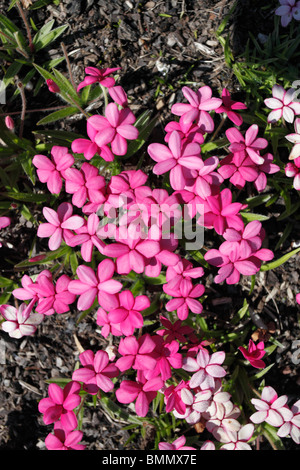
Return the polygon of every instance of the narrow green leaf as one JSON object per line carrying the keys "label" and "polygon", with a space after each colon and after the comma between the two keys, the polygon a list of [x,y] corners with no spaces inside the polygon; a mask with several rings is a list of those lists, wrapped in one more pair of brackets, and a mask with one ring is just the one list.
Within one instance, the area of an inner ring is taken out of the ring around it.
{"label": "narrow green leaf", "polygon": [[264,264],[261,266],[260,271],[268,271],[276,268],[280,266],[290,259],[291,257],[295,255],[300,251],[300,247],[286,254],[280,258],[276,260],[269,263]]}
{"label": "narrow green leaf", "polygon": [[41,36],[36,39],[35,46],[36,51],[38,51],[44,48],[54,41],[61,35],[65,32],[64,31],[68,28],[68,25],[62,25],[45,34],[41,37]]}
{"label": "narrow green leaf", "polygon": [[68,106],[68,107],[62,109],[54,112],[41,119],[37,124],[38,125],[43,125],[51,123],[65,118],[75,114],[78,112],[78,108],[72,106]]}
{"label": "narrow green leaf", "polygon": [[261,214],[246,212],[241,211],[240,213],[245,222],[250,222],[255,220],[260,221],[264,221],[269,220],[270,217]]}

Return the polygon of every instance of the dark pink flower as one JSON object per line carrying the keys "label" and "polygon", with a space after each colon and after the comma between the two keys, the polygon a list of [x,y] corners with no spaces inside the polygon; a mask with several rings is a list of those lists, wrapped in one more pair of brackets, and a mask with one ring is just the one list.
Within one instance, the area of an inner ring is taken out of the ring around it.
{"label": "dark pink flower", "polygon": [[285,167],[284,172],[285,170],[285,175],[289,178],[293,178],[293,188],[298,191],[300,191],[300,157],[296,157],[292,162],[288,162]]}
{"label": "dark pink flower", "polygon": [[174,450],[178,451],[189,450],[197,450],[193,447],[187,446],[185,445],[186,441],[186,440],[185,436],[182,436],[178,438],[171,443],[165,442],[160,442],[158,445],[159,450],[165,450],[170,451]]}
{"label": "dark pink flower", "polygon": [[185,343],[187,338],[183,335],[190,335],[194,331],[191,327],[187,325],[183,325],[181,320],[178,320],[173,323],[165,317],[161,316],[160,321],[164,328],[157,330],[156,334],[163,337],[165,342],[172,342],[173,340],[177,340],[180,342]]}
{"label": "dark pink flower", "polygon": [[147,333],[137,339],[135,336],[131,335],[121,339],[119,345],[118,351],[121,356],[116,362],[116,365],[121,372],[125,371],[131,368],[144,371],[149,370],[153,370],[155,367],[157,362],[154,356],[151,354],[154,350],[156,346],[155,342],[148,333]]}
{"label": "dark pink flower", "polygon": [[82,164],[80,170],[73,168],[71,168],[65,171],[65,188],[67,193],[73,194],[72,201],[73,205],[80,208],[85,204],[86,200],[98,204],[102,204],[106,199],[104,194],[106,185],[105,178],[99,174],[99,170],[94,166],[86,162]]}
{"label": "dark pink flower", "polygon": [[68,287],[71,279],[65,274],[59,277],[54,285],[51,277],[44,275],[40,275],[36,284],[31,287],[36,293],[38,297],[38,303],[36,308],[36,312],[46,315],[51,315],[55,313],[61,314],[69,311],[70,309],[69,305],[73,303],[76,299],[76,295],[69,292]]}
{"label": "dark pink flower", "polygon": [[164,284],[163,287],[164,292],[174,298],[168,301],[166,305],[166,310],[170,312],[175,311],[177,312],[177,315],[180,320],[185,320],[188,318],[189,310],[196,314],[200,314],[203,309],[201,302],[197,299],[201,297],[205,290],[204,286],[200,284],[193,286],[192,282],[188,279],[184,279],[179,286],[170,287],[168,284]]}
{"label": "dark pink flower", "polygon": [[81,401],[79,394],[82,386],[77,382],[71,381],[62,388],[55,383],[51,383],[48,388],[48,397],[41,399],[38,405],[39,412],[43,414],[43,420],[46,425],[52,424],[60,420],[63,428],[68,431],[74,430],[78,424],[77,418],[75,414],[74,409],[78,407]]}
{"label": "dark pink flower", "polygon": [[122,333],[119,327],[119,325],[111,323],[108,318],[108,314],[101,306],[97,311],[97,317],[96,321],[97,325],[101,326],[102,327],[101,332],[102,336],[106,338],[110,333],[114,336],[122,336]]}
{"label": "dark pink flower", "polygon": [[245,152],[251,159],[254,163],[260,165],[264,163],[264,158],[260,155],[260,151],[266,148],[268,144],[267,140],[263,138],[257,138],[257,136],[259,129],[258,125],[252,124],[246,131],[245,136],[243,136],[239,130],[235,128],[231,128],[226,130],[226,135],[231,144],[229,147],[230,152],[234,153]]}
{"label": "dark pink flower", "polygon": [[161,376],[161,377],[164,382],[172,377],[172,368],[176,369],[180,369],[182,366],[182,356],[179,350],[179,345],[178,341],[174,340],[170,342],[165,342],[161,336],[155,336],[151,339],[155,342],[155,349],[153,352],[153,356],[155,359],[155,366],[152,370],[148,370],[144,369],[144,374],[147,379],[151,379],[157,376]]}
{"label": "dark pink flower", "polygon": [[259,176],[258,166],[254,164],[251,158],[244,152],[238,152],[234,153],[231,153],[224,158],[220,162],[220,166],[217,171],[224,179],[228,179],[233,185],[239,189],[244,188],[246,182],[254,182]]}
{"label": "dark pink flower", "polygon": [[98,132],[87,120],[87,126],[86,126],[88,138],[89,139],[81,138],[76,139],[72,142],[71,147],[73,152],[81,154],[82,153],[87,160],[90,160],[97,154],[106,161],[109,162],[114,160],[114,155],[111,151],[107,144],[99,147],[94,140]]}
{"label": "dark pink flower", "polygon": [[93,250],[95,246],[101,254],[106,245],[103,240],[98,237],[98,230],[100,222],[99,218],[96,213],[93,213],[88,216],[86,223],[75,231],[76,233],[68,242],[69,246],[73,247],[81,245],[81,254],[84,261],[89,262],[92,260]]}
{"label": "dark pink flower", "polygon": [[248,346],[248,349],[245,349],[245,348],[241,346],[238,348],[246,359],[248,360],[253,367],[261,369],[265,368],[266,364],[260,359],[267,353],[264,349],[264,343],[265,342],[261,341],[256,345],[250,338]]}
{"label": "dark pink flower", "polygon": [[98,82],[101,85],[108,88],[115,85],[115,79],[108,76],[120,69],[120,67],[112,68],[108,68],[98,69],[94,67],[86,67],[85,70],[86,76],[82,82],[78,85],[77,90],[78,91],[84,87]]}
{"label": "dark pink flower", "polygon": [[181,139],[184,143],[188,143],[195,142],[201,145],[204,141],[204,137],[201,128],[192,122],[186,122],[183,114],[178,121],[172,121],[167,124],[164,129],[166,133],[164,141],[168,142],[172,133],[175,129],[179,134]]}
{"label": "dark pink flower", "polygon": [[217,113],[226,113],[227,117],[237,126],[240,126],[243,122],[243,120],[241,116],[235,111],[239,110],[243,110],[247,109],[247,107],[244,103],[240,102],[233,101],[231,98],[229,91],[225,88],[222,91],[222,105],[214,111]]}
{"label": "dark pink flower", "polygon": [[182,399],[181,398],[181,393],[182,389],[184,389],[188,387],[188,382],[183,380],[181,380],[178,385],[174,385],[172,384],[165,389],[164,392],[164,400],[166,407],[166,412],[168,413],[173,411],[174,410],[180,415],[184,415],[186,411],[186,406]]}
{"label": "dark pink flower", "polygon": [[114,363],[110,363],[108,353],[105,351],[99,350],[95,353],[91,350],[86,350],[79,355],[80,362],[84,366],[73,371],[72,380],[82,382],[86,385],[96,386],[106,393],[114,389],[114,384],[111,379],[119,375],[119,370]]}
{"label": "dark pink flower", "polygon": [[86,446],[80,443],[83,436],[83,432],[78,430],[70,431],[66,431],[61,425],[58,421],[54,426],[54,434],[50,433],[45,439],[45,445],[48,450],[53,450],[57,451],[62,450],[85,450]]}

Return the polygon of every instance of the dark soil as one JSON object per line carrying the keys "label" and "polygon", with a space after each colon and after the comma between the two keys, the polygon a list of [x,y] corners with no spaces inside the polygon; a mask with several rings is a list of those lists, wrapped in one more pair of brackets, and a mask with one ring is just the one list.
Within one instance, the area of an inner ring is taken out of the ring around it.
{"label": "dark soil", "polygon": [[[56,25],[68,24],[69,28],[62,40],[67,48],[75,81],[79,83],[83,79],[85,66],[121,67],[120,82],[130,97],[132,110],[138,115],[147,108],[160,115],[159,123],[151,139],[161,139],[164,125],[170,118],[171,105],[182,98],[181,89],[184,83],[196,88],[207,84],[217,93],[225,86],[235,93],[239,93],[239,86],[226,66],[221,45],[214,34],[234,3],[234,0],[162,1],[113,0],[62,0],[59,6],[52,5],[32,13],[36,26],[41,27],[47,20],[55,19]],[[11,339],[6,333],[0,331],[0,450],[44,450],[44,438],[53,429],[44,425],[37,407],[39,399],[47,395],[47,381],[51,378],[70,378],[78,358],[78,342],[86,349],[98,348],[107,343],[99,333],[94,317],[90,316],[77,325],[78,313],[73,305],[70,313],[48,317],[40,326],[35,336],[18,340]],[[267,328],[282,345],[269,359],[276,364],[267,376],[267,384],[273,386],[279,394],[288,394],[291,404],[299,397],[299,361],[295,356],[295,341],[299,339],[299,311],[295,303],[295,294],[300,291],[300,257],[294,257],[281,267],[258,277],[250,302],[256,316],[249,320],[259,327]],[[130,436],[129,432],[123,430],[124,423],[112,419],[101,406],[86,409],[83,422],[84,440],[88,450],[121,450]],[[204,304],[204,316],[208,322],[230,327],[230,319],[241,305],[251,286],[246,278],[240,286],[214,286],[212,273],[204,279],[208,296]],[[22,274],[15,271],[13,265],[27,259],[36,229],[16,212],[11,214],[13,221],[11,227],[1,232],[4,238],[0,261],[2,275],[14,279]],[[229,24],[232,41],[237,54],[243,53],[249,30],[254,34],[267,33],[274,23],[267,21],[258,1],[240,0],[233,21]],[[289,219],[278,223],[274,217],[284,211],[284,204],[279,202],[277,207],[270,206],[271,219],[264,224],[268,237],[269,248],[274,249]],[[275,254],[276,258],[299,245],[299,221],[294,221],[293,228],[288,238]],[[145,439],[138,435],[127,448],[140,450],[153,448],[153,430],[148,428]],[[45,108],[46,88],[45,93],[34,98],[28,89],[28,106],[32,109]],[[66,120],[60,128],[84,132],[85,120]],[[24,124],[28,136],[41,118],[41,113],[31,113]],[[4,112],[20,111],[21,103],[16,100],[7,103]],[[59,40],[48,54],[52,58],[62,54]],[[58,106],[55,96],[47,93],[47,106]],[[0,11],[5,14],[6,1],[0,1]],[[291,440],[286,439],[286,448],[294,448]],[[35,247],[36,254],[44,248],[42,244]],[[11,11],[9,16],[17,22],[15,12]]]}

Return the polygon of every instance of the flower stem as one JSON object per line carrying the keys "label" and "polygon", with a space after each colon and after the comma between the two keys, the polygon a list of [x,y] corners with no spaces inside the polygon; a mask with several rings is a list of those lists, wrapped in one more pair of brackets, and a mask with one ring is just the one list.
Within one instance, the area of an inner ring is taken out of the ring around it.
{"label": "flower stem", "polygon": [[18,0],[16,3],[19,13],[22,18],[23,21],[26,29],[28,39],[30,51],[33,52],[34,52],[34,45],[32,39],[30,28],[24,12],[19,2]]}

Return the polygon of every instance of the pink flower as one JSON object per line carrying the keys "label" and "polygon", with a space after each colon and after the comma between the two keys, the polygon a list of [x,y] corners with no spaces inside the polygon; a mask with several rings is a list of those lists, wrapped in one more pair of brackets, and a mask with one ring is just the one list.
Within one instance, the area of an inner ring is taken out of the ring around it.
{"label": "pink flower", "polygon": [[174,115],[180,116],[185,115],[184,120],[189,123],[195,121],[197,125],[203,133],[209,133],[213,131],[214,127],[214,123],[212,118],[207,111],[217,110],[222,104],[222,99],[212,97],[212,89],[208,86],[204,86],[200,88],[195,92],[184,85],[182,92],[186,99],[188,100],[189,104],[181,103],[177,103],[172,106],[171,111]]}
{"label": "pink flower", "polygon": [[101,333],[104,338],[106,338],[110,333],[114,336],[122,336],[122,333],[119,327],[119,325],[111,323],[108,318],[108,314],[101,306],[97,311],[97,317],[96,321],[97,325],[102,326]]}
{"label": "pink flower", "polygon": [[[3,228],[5,228],[10,225],[11,221],[12,220],[8,217],[4,216],[2,217],[0,217],[0,231]],[[0,241],[0,248],[2,247],[2,243]]]}
{"label": "pink flower", "polygon": [[114,155],[111,151],[107,144],[100,147],[96,144],[95,140],[94,140],[98,132],[90,123],[88,120],[86,128],[87,130],[88,139],[82,138],[75,139],[72,143],[71,146],[73,152],[81,154],[82,153],[87,160],[91,160],[95,154],[97,154],[106,161],[109,162],[114,160]]}
{"label": "pink flower", "polygon": [[46,315],[51,315],[55,313],[55,312],[59,314],[65,313],[70,310],[69,305],[73,303],[76,299],[76,295],[69,292],[68,287],[70,282],[70,278],[64,274],[57,279],[55,286],[53,285],[52,278],[46,275],[40,275],[37,283],[32,288],[38,296],[38,304],[36,308],[36,312]]}
{"label": "pink flower", "polygon": [[76,234],[68,241],[69,246],[73,247],[81,245],[81,254],[83,259],[87,262],[91,262],[94,247],[96,247],[101,254],[106,245],[98,236],[97,234],[100,222],[99,218],[95,212],[89,215],[86,223],[81,227],[76,230]]}
{"label": "pink flower", "polygon": [[195,287],[189,279],[186,279],[181,282],[179,286],[171,287],[167,284],[163,284],[163,289],[165,293],[175,298],[170,300],[166,303],[166,310],[171,312],[176,310],[178,318],[181,320],[185,320],[188,318],[189,310],[196,314],[200,314],[203,309],[201,302],[197,299],[202,296],[205,290],[204,286],[201,284],[197,284]]}
{"label": "pink flower", "polygon": [[104,255],[109,257],[116,258],[116,266],[118,274],[127,274],[132,270],[138,273],[144,272],[147,261],[160,253],[161,249],[160,243],[155,240],[143,239],[136,236],[132,237],[127,227],[123,226],[116,229],[116,242],[106,246],[103,251]]}
{"label": "pink flower", "polygon": [[275,84],[272,89],[272,98],[268,98],[264,100],[265,105],[272,110],[268,116],[268,122],[273,123],[278,121],[282,118],[289,123],[293,123],[295,116],[296,115],[300,114],[300,103],[292,100],[294,99],[295,89],[291,88],[286,91],[281,85]]}
{"label": "pink flower", "polygon": [[225,188],[217,196],[208,196],[204,202],[204,213],[197,221],[197,223],[210,229],[214,228],[214,229],[218,234],[222,235],[227,228],[234,228],[239,231],[243,226],[242,218],[239,213],[239,211],[247,206],[237,202],[232,202],[232,194],[229,188]]}
{"label": "pink flower", "polygon": [[294,160],[300,157],[300,118],[296,118],[294,123],[295,133],[289,134],[284,137],[289,141],[294,144],[289,156],[289,160]]}
{"label": "pink flower", "polygon": [[190,357],[189,356],[184,358],[182,368],[188,372],[192,372],[193,374],[189,382],[191,388],[201,387],[201,389],[205,389],[209,388],[213,389],[215,386],[215,379],[224,377],[226,373],[225,369],[221,365],[225,359],[225,352],[221,351],[216,352],[211,355],[209,353],[205,348],[201,348],[198,353],[196,358]]}
{"label": "pink flower", "polygon": [[225,88],[222,91],[222,105],[214,111],[217,113],[226,113],[228,117],[236,126],[240,126],[243,122],[242,118],[239,114],[234,111],[239,110],[243,110],[247,109],[247,107],[244,103],[240,102],[233,101],[231,98],[229,91]]}
{"label": "pink flower", "polygon": [[166,273],[166,279],[168,287],[174,289],[178,285],[185,279],[198,279],[204,275],[204,269],[201,267],[197,267],[195,268],[191,262],[184,258],[182,258],[173,266],[168,266]]}
{"label": "pink flower", "polygon": [[72,201],[73,205],[80,208],[84,205],[87,199],[92,203],[101,204],[107,199],[104,194],[106,182],[103,176],[99,174],[99,170],[94,166],[86,162],[82,164],[80,171],[79,169],[71,168],[65,171],[65,188],[67,193],[73,194]]}
{"label": "pink flower", "polygon": [[258,192],[262,192],[265,188],[267,184],[267,179],[266,174],[273,174],[280,171],[280,167],[272,162],[274,158],[273,155],[269,153],[266,154],[261,157],[264,159],[264,163],[260,165],[256,165],[256,168],[258,172],[258,176],[257,177],[254,181],[253,183]]}
{"label": "pink flower", "polygon": [[259,173],[257,165],[255,165],[250,157],[244,152],[238,152],[234,153],[231,153],[224,158],[220,162],[220,166],[218,169],[218,173],[222,176],[224,180],[227,179],[236,187],[239,189],[244,188],[246,182],[252,182],[256,181],[259,176]]}
{"label": "pink flower", "polygon": [[119,370],[114,363],[110,363],[108,353],[105,351],[99,350],[95,353],[89,349],[79,354],[79,359],[83,367],[75,370],[72,376],[72,380],[82,382],[87,385],[95,386],[107,393],[114,389],[114,384],[111,379],[119,375]]}
{"label": "pink flower", "polygon": [[50,159],[43,155],[35,155],[32,161],[33,165],[37,168],[37,173],[39,180],[43,183],[47,183],[47,187],[49,191],[53,194],[59,194],[62,188],[62,178],[64,177],[65,171],[73,165],[75,160],[73,156],[69,153],[68,148],[60,146],[53,146],[51,150],[51,159]]}
{"label": "pink flower", "polygon": [[77,215],[73,215],[73,209],[72,204],[65,202],[60,204],[56,212],[52,208],[46,207],[43,208],[43,215],[49,223],[43,223],[38,227],[37,236],[41,238],[49,238],[48,246],[51,251],[55,250],[59,248],[63,240],[68,244],[68,240],[73,236],[72,230],[75,230],[82,226],[85,222],[83,218]]}
{"label": "pink flower", "polygon": [[176,369],[180,369],[182,366],[182,356],[180,352],[178,352],[179,348],[179,344],[176,340],[169,342],[165,342],[163,338],[159,336],[155,336],[152,338],[155,344],[154,356],[155,360],[155,367],[151,370],[144,371],[144,374],[147,379],[151,379],[157,376],[161,376],[161,377],[164,382],[171,378],[172,374],[172,368]]}
{"label": "pink flower", "polygon": [[119,402],[125,404],[133,403],[135,400],[135,408],[137,415],[141,417],[145,417],[149,410],[149,406],[156,396],[158,391],[162,388],[164,384],[163,380],[159,377],[155,377],[147,381],[142,375],[136,382],[128,380],[123,380],[120,385],[119,389],[116,390],[116,397]]}
{"label": "pink flower", "polygon": [[51,383],[48,388],[48,397],[41,399],[38,405],[39,412],[43,414],[43,420],[46,425],[52,424],[60,420],[63,428],[68,431],[74,430],[78,424],[77,418],[73,410],[78,407],[81,401],[79,394],[82,386],[77,382],[71,381],[62,388],[58,385],[54,383]]}
{"label": "pink flower", "polygon": [[239,130],[235,128],[231,128],[226,130],[226,135],[231,144],[229,147],[230,152],[235,153],[242,152],[249,156],[254,164],[263,164],[264,160],[260,153],[261,150],[267,147],[268,143],[267,139],[261,138],[257,138],[257,136],[259,129],[258,125],[254,124],[247,129],[244,137]]}
{"label": "pink flower", "polygon": [[299,305],[300,303],[300,293],[296,294],[296,301]]}
{"label": "pink flower", "polygon": [[48,270],[42,270],[38,275],[35,281],[32,280],[29,275],[24,275],[21,280],[21,283],[22,287],[14,289],[12,293],[14,297],[20,300],[31,300],[35,299],[35,302],[39,297],[38,292],[36,287],[37,287],[39,280],[42,276],[47,276],[51,281],[52,279],[52,273]]}
{"label": "pink flower", "polygon": [[113,101],[118,104],[124,108],[128,106],[128,102],[127,95],[124,89],[120,86],[114,86],[108,88],[108,92]]}
{"label": "pink flower", "polygon": [[256,368],[261,369],[265,368],[266,364],[260,359],[267,353],[264,349],[264,342],[262,341],[257,344],[257,346],[250,338],[248,346],[248,350],[241,346],[238,348],[246,359],[249,361],[252,366]]}
{"label": "pink flower", "polygon": [[108,314],[108,319],[111,324],[117,325],[123,335],[128,336],[133,335],[135,328],[141,328],[144,322],[143,317],[141,312],[146,309],[150,307],[150,300],[146,295],[142,295],[134,297],[131,291],[126,290],[119,293],[118,298],[118,305],[111,309]]}
{"label": "pink flower", "polygon": [[177,131],[178,132],[183,143],[190,143],[194,142],[200,144],[200,145],[204,142],[204,138],[202,130],[197,125],[192,122],[186,122],[183,114],[178,121],[172,121],[167,124],[164,129],[166,133],[165,138],[165,142],[169,142],[170,137],[173,131]]}
{"label": "pink flower", "polygon": [[260,249],[265,236],[265,231],[262,227],[261,221],[253,220],[246,225],[242,230],[238,231],[232,228],[226,229],[223,235],[227,243],[224,242],[223,248],[226,247],[230,250],[236,243],[238,249],[244,250],[249,250],[249,249],[253,252],[257,251]]}
{"label": "pink flower", "polygon": [[51,79],[47,79],[46,82],[47,85],[50,92],[55,93],[59,93],[60,91],[60,89],[58,85]]}
{"label": "pink flower", "polygon": [[188,387],[188,382],[181,380],[177,386],[176,384],[176,386],[172,384],[165,389],[164,392],[164,400],[166,407],[166,412],[168,413],[174,410],[179,415],[185,415],[186,410],[186,406],[181,397],[181,390]]}
{"label": "pink flower", "polygon": [[220,442],[224,443],[220,449],[223,450],[236,450],[240,451],[245,450],[252,450],[250,445],[246,443],[251,439],[254,431],[254,425],[250,423],[243,426],[237,431],[230,431],[220,428],[216,430],[215,434]]}
{"label": "pink flower", "polygon": [[300,155],[299,157],[293,160],[293,162],[288,162],[285,167],[285,175],[289,178],[293,178],[293,186],[295,190],[300,191]]}
{"label": "pink flower", "polygon": [[61,423],[57,422],[54,427],[54,434],[50,433],[45,439],[45,445],[48,450],[53,450],[57,451],[62,450],[84,450],[86,446],[79,443],[82,439],[83,435],[83,432],[78,430],[71,431],[67,431],[61,427]]}
{"label": "pink flower", "polygon": [[100,147],[110,144],[113,154],[118,155],[125,155],[127,151],[127,140],[133,140],[137,139],[139,133],[137,128],[133,124],[135,123],[136,119],[133,113],[127,107],[119,110],[116,103],[109,103],[105,110],[105,116],[96,115],[89,118],[88,121],[97,132],[97,133],[94,139],[95,143]]}
{"label": "pink flower", "polygon": [[96,274],[90,266],[81,265],[77,268],[76,273],[78,277],[78,280],[71,280],[69,284],[68,288],[71,293],[79,295],[77,306],[79,310],[87,310],[92,306],[95,299],[97,296],[100,306],[109,311],[110,310],[118,305],[118,301],[116,295],[122,288],[122,284],[119,281],[112,279],[115,271],[115,263],[111,260],[105,259],[98,264],[98,265]]}
{"label": "pink flower", "polygon": [[31,313],[32,304],[27,305],[23,303],[17,308],[6,304],[0,306],[0,312],[3,317],[5,321],[1,323],[2,330],[8,333],[10,337],[18,339],[22,338],[24,336],[29,336],[33,335],[36,331],[38,325],[43,321],[44,315],[36,313]]}
{"label": "pink flower", "polygon": [[223,177],[218,173],[214,171],[219,164],[219,159],[216,157],[210,157],[203,161],[201,160],[200,168],[192,171],[192,184],[188,183],[185,188],[189,191],[193,192],[201,198],[205,200],[209,196],[210,196],[215,192],[215,188],[220,186],[223,181]]}
{"label": "pink flower", "polygon": [[230,242],[225,242],[220,245],[219,250],[213,249],[209,250],[204,256],[205,260],[210,264],[219,268],[218,274],[213,281],[216,283],[222,283],[225,279],[227,284],[234,284],[238,283],[241,275],[254,275],[259,271],[262,260],[266,261],[271,260],[274,256],[273,251],[266,249],[260,249],[253,252],[248,244],[244,244],[240,246],[237,244],[233,244]]}
{"label": "pink flower", "polygon": [[185,445],[186,441],[186,440],[185,436],[182,436],[178,438],[171,443],[163,442],[161,442],[158,444],[159,450],[165,450],[169,451],[176,450],[180,451],[185,450],[196,450],[195,448],[188,446]]}
{"label": "pink flower", "polygon": [[173,131],[168,142],[168,146],[157,143],[153,143],[148,146],[148,152],[151,158],[158,163],[153,168],[153,174],[160,175],[170,171],[170,184],[174,190],[183,190],[191,176],[191,170],[199,169],[203,167],[203,162],[199,157],[201,149],[198,143],[191,143],[183,144],[181,140],[180,135],[177,131]]}
{"label": "pink flower", "polygon": [[78,91],[84,87],[98,82],[101,85],[108,88],[115,86],[115,79],[108,76],[120,69],[120,67],[112,68],[108,68],[98,69],[94,67],[85,67],[85,73],[89,76],[86,76],[82,82],[78,85],[77,90]]}
{"label": "pink flower", "polygon": [[276,434],[280,437],[285,437],[289,435],[293,440],[296,444],[300,444],[300,400],[299,400],[291,406],[291,411],[293,415],[293,416],[283,424],[282,425]]}
{"label": "pink flower", "polygon": [[286,404],[288,400],[288,396],[286,395],[279,397],[273,387],[267,386],[262,390],[261,399],[252,398],[251,402],[258,411],[251,415],[250,418],[251,421],[256,424],[266,422],[272,426],[279,427],[283,425],[285,421],[289,421],[293,417],[293,413],[287,408]]}
{"label": "pink flower", "polygon": [[300,1],[294,0],[279,0],[281,6],[279,7],[275,10],[275,14],[281,17],[281,26],[286,27],[294,18],[296,21],[300,21]]}
{"label": "pink flower", "polygon": [[149,334],[145,334],[137,339],[133,335],[127,336],[120,341],[118,351],[122,357],[116,361],[116,365],[121,372],[125,371],[131,368],[138,370],[153,370],[156,365],[156,361],[155,357],[151,353],[155,350],[156,345]]}

